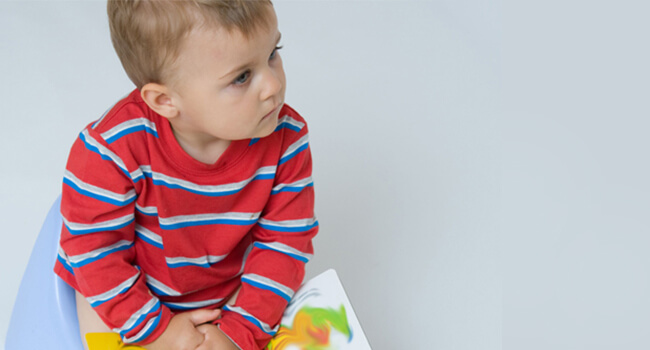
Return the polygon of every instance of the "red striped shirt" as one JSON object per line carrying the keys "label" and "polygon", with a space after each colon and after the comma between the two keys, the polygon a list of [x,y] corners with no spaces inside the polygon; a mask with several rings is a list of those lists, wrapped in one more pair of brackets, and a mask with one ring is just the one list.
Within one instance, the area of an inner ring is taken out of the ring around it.
{"label": "red striped shirt", "polygon": [[307,126],[303,118],[287,105],[282,108],[277,128],[270,136],[260,139],[233,141],[216,163],[209,166],[192,158],[177,144],[167,120],[150,110],[136,90],[117,104],[101,119],[85,128],[71,150],[64,179],[61,208],[64,222],[55,272],[86,297],[104,322],[121,335],[126,342],[149,344],[163,332],[173,313],[191,309],[221,307],[241,284],[241,289],[234,307],[225,307],[218,323],[221,330],[243,349],[263,348],[272,336],[289,300],[303,280],[305,263],[313,253],[311,240],[318,231],[318,223],[313,213],[314,196]]}

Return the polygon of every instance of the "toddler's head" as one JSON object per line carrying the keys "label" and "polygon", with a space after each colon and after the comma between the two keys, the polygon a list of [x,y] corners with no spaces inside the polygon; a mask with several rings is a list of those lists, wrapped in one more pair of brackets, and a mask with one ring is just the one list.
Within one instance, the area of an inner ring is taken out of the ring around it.
{"label": "toddler's head", "polygon": [[227,141],[266,137],[275,129],[284,98],[286,80],[281,59],[277,52],[280,35],[274,10],[269,0],[108,0],[108,11],[113,44],[128,75],[138,88],[144,100],[150,108],[170,121],[175,136],[181,146],[194,158],[210,163],[226,145]]}
{"label": "toddler's head", "polygon": [[248,38],[256,31],[269,26],[272,7],[270,0],[108,0],[107,9],[112,42],[118,56],[128,76],[138,89],[149,83],[169,83],[174,77],[175,62],[178,57],[184,41],[192,30],[201,27],[220,27],[229,32],[237,31]]}

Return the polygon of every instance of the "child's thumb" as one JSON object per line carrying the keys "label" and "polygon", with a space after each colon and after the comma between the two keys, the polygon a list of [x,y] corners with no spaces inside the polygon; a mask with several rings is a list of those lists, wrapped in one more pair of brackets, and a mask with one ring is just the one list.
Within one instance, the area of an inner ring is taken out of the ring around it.
{"label": "child's thumb", "polygon": [[220,315],[221,311],[220,309],[209,310],[205,309],[199,309],[201,310],[196,310],[189,312],[190,316],[190,321],[196,326],[212,321],[216,320]]}

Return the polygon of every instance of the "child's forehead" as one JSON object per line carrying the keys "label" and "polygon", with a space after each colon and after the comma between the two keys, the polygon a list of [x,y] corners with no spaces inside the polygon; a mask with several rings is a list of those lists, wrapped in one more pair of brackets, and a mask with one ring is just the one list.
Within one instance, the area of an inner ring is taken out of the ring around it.
{"label": "child's forehead", "polygon": [[224,30],[232,34],[243,35],[244,38],[250,39],[255,36],[263,35],[266,31],[277,31],[277,17],[273,6],[269,5],[264,7],[262,11],[257,13],[257,16],[249,18],[243,21],[224,20],[218,16],[207,14],[197,15],[194,29],[219,30]]}
{"label": "child's forehead", "polygon": [[231,41],[237,42],[253,40],[260,36],[264,36],[271,32],[278,32],[278,24],[275,12],[272,6],[268,6],[268,9],[261,14],[256,18],[238,25],[227,24],[214,17],[202,16],[198,18],[191,32],[205,32],[210,33],[216,37],[224,37]]}
{"label": "child's forehead", "polygon": [[230,74],[237,71],[243,66],[248,66],[265,59],[271,52],[280,39],[280,33],[277,26],[277,22],[271,21],[268,26],[259,26],[247,35],[236,29],[229,30],[221,26],[215,25],[204,25],[195,27],[187,38],[178,56],[177,65],[185,73],[191,72],[195,75],[208,74],[222,78],[226,78]]}
{"label": "child's forehead", "polygon": [[235,28],[228,30],[222,27],[212,26],[201,26],[192,31],[189,38],[186,42],[186,48],[192,51],[196,50],[208,54],[211,50],[220,52],[219,56],[236,56],[247,55],[252,52],[275,44],[280,37],[280,33],[277,26],[260,27],[251,32],[248,35]]}

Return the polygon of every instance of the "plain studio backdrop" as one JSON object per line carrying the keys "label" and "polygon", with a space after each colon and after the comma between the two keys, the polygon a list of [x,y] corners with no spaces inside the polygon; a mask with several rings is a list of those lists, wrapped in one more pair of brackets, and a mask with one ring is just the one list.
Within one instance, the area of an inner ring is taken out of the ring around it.
{"label": "plain studio backdrop", "polygon": [[[320,234],[315,241],[316,256],[307,266],[309,278],[331,267],[337,270],[373,349],[513,350],[558,349],[646,349],[650,346],[649,211],[649,91],[647,6],[625,2],[548,1],[536,5],[477,0],[441,1],[276,1],[283,46],[282,54],[288,79],[287,101],[306,117],[310,125]],[[133,88],[111,47],[104,1],[1,1],[0,8],[0,98],[2,103],[0,211],[4,244],[0,253],[0,340],[3,344],[13,302],[33,244],[48,209],[59,193],[67,152],[80,130]]]}

